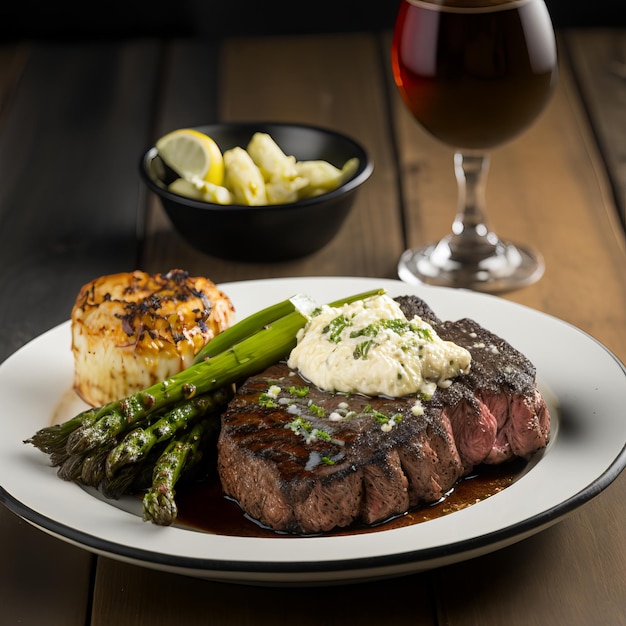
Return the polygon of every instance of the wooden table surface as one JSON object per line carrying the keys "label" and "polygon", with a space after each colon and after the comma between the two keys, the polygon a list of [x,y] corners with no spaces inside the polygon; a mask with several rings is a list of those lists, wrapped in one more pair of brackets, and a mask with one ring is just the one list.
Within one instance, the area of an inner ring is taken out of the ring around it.
{"label": "wooden table surface", "polygon": [[[139,268],[153,273],[180,267],[218,282],[284,276],[365,276],[395,278],[397,261],[404,248],[441,237],[451,226],[456,199],[450,151],[424,136],[404,110],[389,75],[389,33],[368,32],[295,37],[255,37],[217,41],[147,39],[64,43],[23,41],[0,47],[0,361],[36,336],[67,319],[79,286],[99,275]],[[500,551],[439,569],[395,579],[314,590],[248,587],[182,577],[97,556],[42,533],[0,505],[0,624],[94,626],[230,624],[316,624],[494,626],[626,624],[626,477],[622,475],[603,492],[550,529]],[[561,75],[557,92],[541,119],[520,138],[494,152],[487,193],[492,224],[500,235],[532,243],[544,253],[547,270],[538,284],[500,296],[559,317],[589,333],[626,362],[626,267],[624,219],[626,215],[626,123],[625,32],[618,30],[574,30],[560,33]],[[219,120],[268,120],[314,123],[347,132],[361,141],[375,160],[375,169],[339,235],[321,252],[290,263],[250,264],[221,261],[191,249],[173,230],[156,200],[141,185],[137,171],[140,152],[156,138],[170,129]]]}

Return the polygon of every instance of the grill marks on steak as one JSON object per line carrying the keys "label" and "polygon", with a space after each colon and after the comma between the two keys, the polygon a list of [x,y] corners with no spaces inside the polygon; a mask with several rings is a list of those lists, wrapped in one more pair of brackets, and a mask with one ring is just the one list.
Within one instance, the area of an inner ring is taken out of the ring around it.
{"label": "grill marks on steak", "polygon": [[[392,399],[328,393],[311,386],[306,398],[299,398],[288,390],[307,386],[306,382],[282,362],[247,380],[238,391],[222,418],[222,428],[218,445],[218,468],[224,492],[235,499],[249,516],[276,530],[305,534],[324,532],[360,521],[366,524],[375,524],[420,504],[439,501],[462,475],[464,470],[452,439],[449,425],[437,410],[429,410],[418,420],[411,413],[415,398]],[[329,441],[322,436],[308,440],[305,433],[290,428],[299,418],[330,436]],[[274,406],[265,406],[265,392],[274,385],[282,388]],[[381,420],[399,415],[403,418],[388,432],[383,432]],[[346,403],[355,416],[332,422],[331,413],[346,411]],[[324,410],[325,418],[317,415],[320,409]]]}
{"label": "grill marks on steak", "polygon": [[[294,392],[308,384],[284,363],[276,364],[242,384],[224,414],[218,446],[218,468],[224,493],[237,501],[246,514],[274,530],[311,535],[359,523],[376,524],[422,504],[437,502],[465,475],[480,463],[499,463],[517,456],[527,458],[548,442],[550,415],[535,386],[535,368],[520,352],[470,319],[442,323],[423,300],[413,297],[397,298],[408,318],[418,315],[431,323],[441,337],[470,349],[473,358],[470,374],[457,378],[448,389],[438,389],[430,402],[424,403],[424,415],[413,415],[415,397],[377,398],[324,392],[311,385],[305,398]],[[309,437],[297,424],[322,431],[317,437]],[[275,384],[282,391],[273,399],[265,394]],[[334,421],[330,415],[352,411],[352,416]],[[382,427],[385,420],[394,419],[395,424],[389,430]]]}

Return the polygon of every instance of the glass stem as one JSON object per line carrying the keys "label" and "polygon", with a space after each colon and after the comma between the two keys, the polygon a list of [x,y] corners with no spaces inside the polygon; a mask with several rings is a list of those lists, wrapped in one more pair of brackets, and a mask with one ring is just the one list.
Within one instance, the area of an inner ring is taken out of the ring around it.
{"label": "glass stem", "polygon": [[489,229],[486,213],[486,184],[490,161],[489,155],[482,153],[465,153],[457,152],[454,156],[455,175],[458,183],[458,211],[452,226],[453,236],[450,243],[453,258],[466,261],[469,255],[474,261],[491,255],[498,243],[498,237]]}

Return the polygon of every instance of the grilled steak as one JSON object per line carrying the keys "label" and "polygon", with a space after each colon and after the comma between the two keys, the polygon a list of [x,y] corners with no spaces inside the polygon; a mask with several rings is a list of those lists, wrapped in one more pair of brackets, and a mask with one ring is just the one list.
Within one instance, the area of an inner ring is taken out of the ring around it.
{"label": "grilled steak", "polygon": [[414,297],[397,298],[409,320],[416,314],[432,324],[441,337],[466,347],[472,354],[471,373],[457,378],[448,389],[438,389],[429,402],[417,403],[415,397],[389,398],[329,393],[311,386],[282,361],[244,382],[223,415],[218,448],[218,468],[224,493],[237,501],[246,514],[270,528],[289,533],[314,534],[348,526],[355,523],[377,524],[419,505],[437,502],[465,475],[479,463],[499,463],[515,457],[527,458],[548,443],[550,415],[535,385],[535,367],[514,348],[473,321],[441,322],[424,301]]}

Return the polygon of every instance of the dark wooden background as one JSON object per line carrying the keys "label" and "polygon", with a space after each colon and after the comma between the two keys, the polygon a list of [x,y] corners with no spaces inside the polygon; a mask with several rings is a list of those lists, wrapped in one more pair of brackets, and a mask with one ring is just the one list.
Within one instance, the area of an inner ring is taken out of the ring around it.
{"label": "dark wooden background", "polygon": [[[298,3],[286,0],[238,0],[110,0],[101,4],[85,2],[78,4],[70,0],[49,1],[37,0],[3,0],[0,10],[0,41],[31,38],[77,39],[146,36],[171,37],[199,36],[218,37],[235,35],[340,32],[389,28],[393,24],[399,0],[320,0]],[[556,27],[605,26],[626,25],[626,7],[622,0],[545,0]]]}

